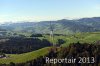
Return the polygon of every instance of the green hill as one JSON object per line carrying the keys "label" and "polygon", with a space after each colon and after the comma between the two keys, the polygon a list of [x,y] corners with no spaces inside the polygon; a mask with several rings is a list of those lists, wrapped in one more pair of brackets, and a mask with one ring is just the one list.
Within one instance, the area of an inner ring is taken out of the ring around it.
{"label": "green hill", "polygon": [[94,32],[88,33],[89,32],[85,33],[77,33],[71,36],[67,37],[66,38],[66,43],[61,46],[69,45],[71,43],[75,43],[79,41],[79,42],[84,43],[93,43],[100,40],[100,32]]}
{"label": "green hill", "polygon": [[44,48],[31,52],[20,54],[8,54],[6,55],[10,57],[6,58],[4,58],[0,59],[0,64],[9,64],[11,62],[17,63],[21,63],[29,61],[37,58],[38,57],[43,56],[47,54],[48,54],[50,47],[45,47],[47,48]]}
{"label": "green hill", "polygon": [[82,32],[93,32],[100,31],[100,17],[94,17],[92,18],[88,18],[76,19],[70,20],[64,19],[55,21],[46,21],[34,22],[26,22],[16,23],[12,23],[8,25],[6,24],[0,25],[0,29],[1,28],[5,29],[9,31],[12,31],[17,32],[15,31],[20,32],[25,32],[40,33],[49,33],[50,31],[50,22],[51,22],[52,26],[54,30],[54,33],[63,34],[73,33]]}

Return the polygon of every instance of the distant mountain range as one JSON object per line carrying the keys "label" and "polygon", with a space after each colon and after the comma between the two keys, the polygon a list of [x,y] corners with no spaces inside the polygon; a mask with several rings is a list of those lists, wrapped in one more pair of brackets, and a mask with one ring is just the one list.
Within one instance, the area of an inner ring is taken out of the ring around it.
{"label": "distant mountain range", "polygon": [[54,31],[54,33],[61,34],[75,33],[78,32],[96,32],[100,31],[100,17],[94,17],[92,18],[85,18],[70,20],[65,19],[54,21],[48,21],[34,22],[24,22],[18,23],[4,24],[0,25],[0,29],[3,29],[11,31],[27,32],[40,33],[49,33],[50,31],[50,22]]}

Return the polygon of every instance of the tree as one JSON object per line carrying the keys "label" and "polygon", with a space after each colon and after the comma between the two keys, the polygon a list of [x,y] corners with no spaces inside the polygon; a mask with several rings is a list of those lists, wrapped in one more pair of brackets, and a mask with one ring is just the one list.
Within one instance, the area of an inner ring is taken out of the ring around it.
{"label": "tree", "polygon": [[58,39],[58,44],[61,45],[59,44],[64,44],[66,42],[62,39]]}
{"label": "tree", "polygon": [[43,37],[43,35],[41,34],[33,34],[29,37]]}
{"label": "tree", "polygon": [[11,62],[10,61],[10,66],[15,66],[15,63]]}

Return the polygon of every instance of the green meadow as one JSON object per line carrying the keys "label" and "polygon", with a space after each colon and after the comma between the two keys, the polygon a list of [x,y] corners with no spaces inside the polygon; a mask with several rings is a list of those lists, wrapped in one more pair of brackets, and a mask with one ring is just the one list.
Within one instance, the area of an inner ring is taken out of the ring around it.
{"label": "green meadow", "polygon": [[38,57],[43,56],[47,54],[48,54],[50,47],[45,47],[47,48],[44,48],[34,51],[26,53],[20,54],[5,54],[10,57],[6,58],[4,58],[0,59],[0,64],[9,64],[10,62],[19,63],[23,63],[37,58]]}

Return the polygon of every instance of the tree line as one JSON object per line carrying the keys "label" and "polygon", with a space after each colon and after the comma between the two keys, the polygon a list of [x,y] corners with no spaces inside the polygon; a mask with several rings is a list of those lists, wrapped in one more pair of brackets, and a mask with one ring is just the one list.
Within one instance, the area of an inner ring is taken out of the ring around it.
{"label": "tree line", "polygon": [[16,37],[12,37],[14,38],[9,38],[9,40],[4,42],[0,42],[0,51],[1,53],[12,54],[19,54],[33,51],[41,48],[51,46],[51,44],[48,40],[44,39],[41,40],[37,38],[26,38]]}

